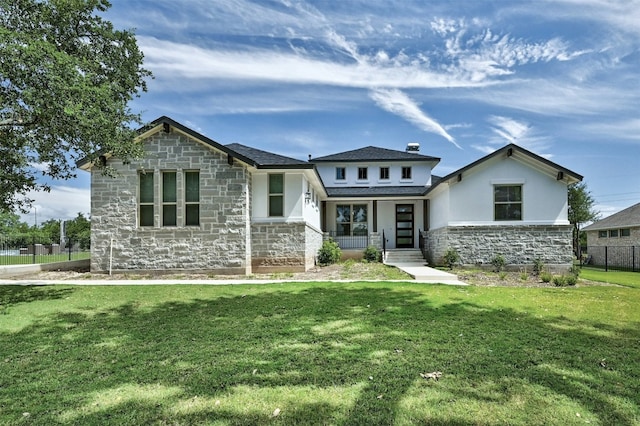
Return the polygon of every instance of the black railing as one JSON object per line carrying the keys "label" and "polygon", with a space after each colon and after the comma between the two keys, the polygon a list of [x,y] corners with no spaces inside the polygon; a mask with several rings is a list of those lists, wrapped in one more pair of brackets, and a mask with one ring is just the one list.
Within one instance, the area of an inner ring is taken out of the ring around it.
{"label": "black railing", "polygon": [[386,239],[384,229],[382,231],[382,255],[383,261],[386,260]]}
{"label": "black railing", "polygon": [[369,235],[346,235],[333,231],[329,232],[329,237],[335,241],[341,249],[364,249],[368,247],[369,243]]}
{"label": "black railing", "polygon": [[587,252],[581,252],[580,261],[581,266],[592,266],[606,269],[619,270],[625,271],[640,272],[640,246],[593,246],[587,248]]}
{"label": "black railing", "polygon": [[65,239],[62,244],[52,241],[50,237],[16,234],[11,235],[0,235],[0,265],[4,266],[47,263],[75,260],[89,258],[89,248],[82,249],[79,244],[69,239]]}

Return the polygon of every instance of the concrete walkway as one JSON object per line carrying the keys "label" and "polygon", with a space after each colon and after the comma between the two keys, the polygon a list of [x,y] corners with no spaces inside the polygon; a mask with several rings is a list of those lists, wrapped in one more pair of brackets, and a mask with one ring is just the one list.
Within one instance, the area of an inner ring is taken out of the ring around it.
{"label": "concrete walkway", "polygon": [[387,262],[386,265],[394,266],[402,270],[412,276],[417,282],[428,283],[438,283],[452,285],[468,285],[458,279],[456,275],[443,271],[426,266],[423,262],[405,262],[391,263]]}

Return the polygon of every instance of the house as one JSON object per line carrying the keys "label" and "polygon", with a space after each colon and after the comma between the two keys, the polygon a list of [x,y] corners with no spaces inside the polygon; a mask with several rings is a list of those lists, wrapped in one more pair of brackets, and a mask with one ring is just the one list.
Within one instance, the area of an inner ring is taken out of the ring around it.
{"label": "house", "polygon": [[101,159],[118,172],[118,178],[106,177],[86,159],[77,165],[91,173],[91,214],[92,220],[91,271],[153,270],[157,271],[200,270],[221,274],[243,274],[284,271],[301,271],[311,268],[323,240],[332,236],[345,251],[360,251],[370,245],[390,250],[422,248],[427,261],[438,264],[447,248],[457,249],[464,264],[487,264],[499,253],[511,264],[526,265],[538,259],[549,265],[567,267],[572,263],[571,228],[567,219],[567,185],[582,180],[582,176],[512,143],[442,178],[431,174],[441,159],[421,154],[417,144],[409,144],[406,151],[369,147],[301,161],[238,144],[223,145],[163,116],[141,130],[136,142],[144,144],[144,158],[128,165],[106,154]]}
{"label": "house", "polygon": [[628,267],[633,270],[640,270],[640,202],[592,224],[582,229],[587,234],[587,251],[589,258],[589,263],[596,265],[602,265],[624,267]]}

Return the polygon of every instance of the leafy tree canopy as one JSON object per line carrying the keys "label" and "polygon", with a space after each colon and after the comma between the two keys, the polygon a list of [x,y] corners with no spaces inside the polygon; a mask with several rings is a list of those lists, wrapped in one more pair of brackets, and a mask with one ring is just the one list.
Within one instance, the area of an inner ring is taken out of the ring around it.
{"label": "leafy tree canopy", "polygon": [[573,226],[573,238],[574,252],[578,254],[582,236],[581,235],[580,226],[585,223],[598,220],[599,216],[599,212],[594,209],[595,201],[588,190],[585,182],[579,182],[568,186],[568,220]]}
{"label": "leafy tree canopy", "polygon": [[132,31],[115,30],[112,24],[98,16],[111,6],[107,0],[0,0],[0,211],[24,210],[32,202],[25,197],[29,190],[49,190],[48,186],[37,181],[40,173],[53,179],[68,179],[74,177],[76,160],[86,158],[101,166],[97,160],[101,152],[109,152],[125,161],[139,155],[140,147],[132,142],[134,137],[133,124],[141,124],[140,116],[128,108],[127,103],[146,89],[145,78],[151,76],[150,72],[142,67],[143,57]]}

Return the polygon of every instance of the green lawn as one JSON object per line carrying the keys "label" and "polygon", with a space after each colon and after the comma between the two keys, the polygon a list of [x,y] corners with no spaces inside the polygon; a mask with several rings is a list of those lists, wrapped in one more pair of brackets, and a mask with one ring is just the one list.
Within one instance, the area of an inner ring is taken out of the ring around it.
{"label": "green lawn", "polygon": [[600,269],[583,267],[580,274],[580,278],[594,281],[627,286],[640,289],[640,272],[628,272],[611,270],[607,271]]}
{"label": "green lawn", "polygon": [[[40,264],[69,261],[69,253],[59,253],[61,254],[41,255],[36,255],[34,260],[34,255],[18,255],[0,256],[0,266],[30,264]],[[90,259],[90,252],[72,252],[71,256],[71,260]]]}
{"label": "green lawn", "polygon": [[[640,418],[640,290],[626,287],[594,286],[568,288],[457,287],[407,283],[367,283],[361,282],[220,286],[0,286],[0,424],[172,424],[281,424],[566,425],[638,425]],[[441,372],[440,381],[423,379],[419,373]]]}

